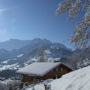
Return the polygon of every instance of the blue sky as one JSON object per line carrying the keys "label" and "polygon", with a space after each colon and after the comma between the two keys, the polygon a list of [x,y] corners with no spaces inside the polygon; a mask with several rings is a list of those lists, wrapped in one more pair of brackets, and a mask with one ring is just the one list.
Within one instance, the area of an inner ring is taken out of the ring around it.
{"label": "blue sky", "polygon": [[39,37],[37,38],[46,38],[54,42],[59,42],[64,44],[68,46],[68,47],[72,47],[70,42],[69,39],[72,34],[73,30],[77,20],[72,20],[70,21],[67,16],[69,16],[65,13],[58,16],[55,15],[55,9],[57,8],[58,4],[61,0],[0,0],[0,41],[3,41],[7,40],[11,38],[29,40]]}

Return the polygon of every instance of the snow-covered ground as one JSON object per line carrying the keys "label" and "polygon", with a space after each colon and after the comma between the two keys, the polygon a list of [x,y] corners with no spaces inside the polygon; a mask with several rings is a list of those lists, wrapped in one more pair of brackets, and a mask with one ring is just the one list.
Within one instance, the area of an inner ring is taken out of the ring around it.
{"label": "snow-covered ground", "polygon": [[50,50],[46,49],[48,50],[45,50],[46,55],[47,54],[51,54]]}
{"label": "snow-covered ground", "polygon": [[18,64],[19,63],[15,63],[17,64],[7,65],[0,66],[0,71],[10,69],[11,70],[15,70],[19,67]]}
{"label": "snow-covered ground", "polygon": [[[50,83],[51,87],[51,90],[90,90],[90,66],[83,68],[72,72],[63,76],[62,78],[55,80]],[[45,90],[44,87],[44,85],[42,84],[38,84],[40,85],[35,85],[34,88],[36,90]],[[26,90],[33,90],[33,88],[28,88],[30,87],[26,88]]]}
{"label": "snow-covered ground", "polygon": [[[7,79],[8,80],[0,81],[0,90],[16,90],[15,88],[18,88],[20,86],[21,82],[19,80],[15,80]],[[11,88],[12,88],[13,89],[11,89]]]}
{"label": "snow-covered ground", "polygon": [[19,58],[25,55],[23,54],[21,54],[16,57]]}

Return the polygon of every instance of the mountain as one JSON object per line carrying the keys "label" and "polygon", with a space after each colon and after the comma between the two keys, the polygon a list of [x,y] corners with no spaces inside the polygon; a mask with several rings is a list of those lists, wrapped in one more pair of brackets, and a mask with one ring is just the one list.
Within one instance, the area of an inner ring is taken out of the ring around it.
{"label": "mountain", "polygon": [[18,49],[25,46],[30,43],[30,40],[21,40],[15,39],[12,39],[8,40],[4,42],[0,42],[0,49],[10,50],[10,51],[14,49]]}
{"label": "mountain", "polygon": [[11,56],[9,51],[8,51],[4,49],[0,49],[0,61],[1,61],[5,60],[9,58],[9,56]]}
{"label": "mountain", "polygon": [[[30,40],[28,44],[18,49],[14,49],[10,51],[5,50],[7,51],[4,50],[6,49],[0,50],[0,55],[1,59],[0,60],[1,61],[0,64],[1,70],[3,69],[10,68],[17,69],[15,68],[23,67],[28,64],[29,64],[34,61],[37,61],[37,55],[40,48],[44,48],[44,51],[49,59],[54,60],[56,58],[60,58],[58,59],[62,58],[66,58],[72,54],[73,53],[71,49],[67,48],[65,45],[58,43],[54,43],[46,39],[45,39],[35,38],[37,39]],[[13,40],[12,41],[13,43]]]}
{"label": "mountain", "polygon": [[20,54],[25,53],[31,52],[35,49],[41,47],[45,45],[46,47],[46,45],[50,45],[51,43],[49,40],[36,38],[37,39],[29,40],[23,40],[11,39],[7,41],[0,43],[0,48],[4,48],[2,49],[0,49],[0,61],[6,60],[7,59],[11,59],[15,57]]}

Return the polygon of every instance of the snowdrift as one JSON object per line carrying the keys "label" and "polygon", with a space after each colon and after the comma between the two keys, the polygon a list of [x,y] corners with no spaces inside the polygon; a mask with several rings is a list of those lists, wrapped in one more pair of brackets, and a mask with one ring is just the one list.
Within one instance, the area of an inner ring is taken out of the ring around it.
{"label": "snowdrift", "polygon": [[[63,76],[62,78],[54,80],[54,81],[50,83],[51,85],[51,90],[90,90],[90,66],[83,68],[72,72]],[[45,90],[44,87],[44,86],[45,85],[42,84],[34,86],[34,89],[37,90]],[[33,90],[33,88],[28,88],[25,90]]]}

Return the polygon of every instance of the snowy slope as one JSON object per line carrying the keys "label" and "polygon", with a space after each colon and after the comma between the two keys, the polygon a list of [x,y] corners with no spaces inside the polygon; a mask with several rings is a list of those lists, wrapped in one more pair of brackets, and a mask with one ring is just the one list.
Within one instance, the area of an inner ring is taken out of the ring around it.
{"label": "snowy slope", "polygon": [[[68,74],[63,76],[62,78],[55,80],[51,83],[50,82],[51,86],[51,90],[90,90],[90,66],[86,67],[85,68],[74,71]],[[44,87],[44,85],[42,84],[38,85],[37,84],[34,88],[36,90],[45,90]],[[28,88],[25,90],[32,90],[33,88]]]}

